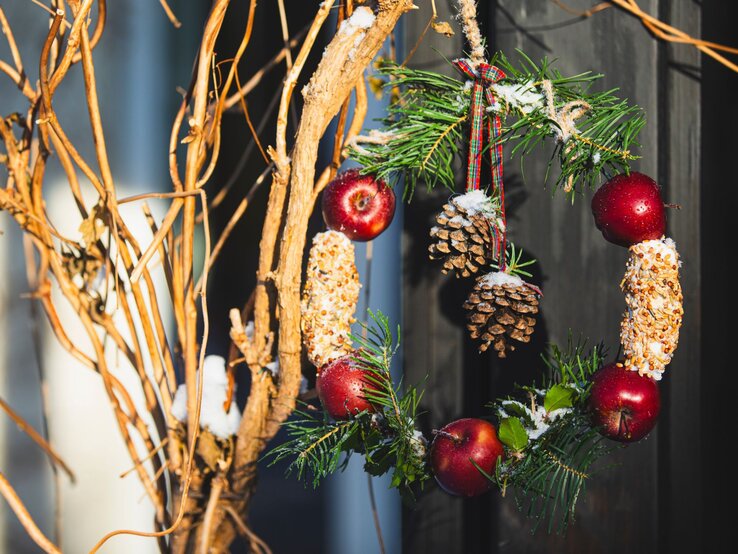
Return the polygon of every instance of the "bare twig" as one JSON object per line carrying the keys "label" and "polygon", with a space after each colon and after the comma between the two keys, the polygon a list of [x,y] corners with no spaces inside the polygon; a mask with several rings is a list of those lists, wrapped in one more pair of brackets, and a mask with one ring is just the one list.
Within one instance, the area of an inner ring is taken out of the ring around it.
{"label": "bare twig", "polygon": [[19,428],[22,431],[28,435],[47,455],[53,464],[65,472],[74,484],[76,481],[76,476],[69,467],[46,439],[45,439],[15,411],[11,407],[4,399],[0,397],[0,408],[2,408]]}
{"label": "bare twig", "polygon": [[0,472],[0,492],[16,515],[30,537],[44,552],[51,554],[61,554],[61,552],[43,533],[36,524],[21,500],[2,472]]}
{"label": "bare twig", "polygon": [[173,11],[168,4],[166,0],[159,0],[161,5],[170,21],[175,28],[180,28],[182,24],[177,18]]}
{"label": "bare twig", "polygon": [[[273,163],[270,163],[255,181],[230,218],[214,247],[212,252],[207,269],[210,270],[217,259],[225,243],[233,230],[245,212],[252,197],[259,189],[273,168]],[[201,292],[202,281],[202,277],[198,282],[195,288],[196,293]]]}
{"label": "bare twig", "polygon": [[224,104],[224,109],[228,110],[232,108],[240,102],[240,98],[245,97],[259,85],[263,77],[273,68],[283,61],[291,51],[292,48],[296,47],[299,42],[309,29],[305,27],[290,40],[286,46],[281,50],[263,67],[256,73],[237,91],[227,98]]}
{"label": "bare twig", "polygon": [[246,525],[233,507],[226,505],[224,509],[233,520],[241,534],[245,535],[251,541],[252,548],[255,546],[260,549],[263,554],[272,554],[271,550],[265,542],[259,537]]}
{"label": "bare twig", "polygon": [[222,471],[220,471],[213,479],[211,485],[210,494],[203,519],[202,530],[200,537],[199,554],[208,554],[210,551],[210,541],[213,528],[214,518],[216,510],[226,483],[225,477],[223,476]]}

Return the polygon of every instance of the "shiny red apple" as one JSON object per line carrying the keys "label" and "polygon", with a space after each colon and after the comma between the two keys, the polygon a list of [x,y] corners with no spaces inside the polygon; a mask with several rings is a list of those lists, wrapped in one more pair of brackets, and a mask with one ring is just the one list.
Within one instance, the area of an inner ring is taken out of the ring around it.
{"label": "shiny red apple", "polygon": [[326,412],[333,418],[337,420],[345,420],[365,410],[373,413],[376,409],[365,397],[365,389],[376,388],[376,384],[367,378],[377,375],[354,358],[355,354],[350,354],[337,359],[323,366],[318,374],[316,381],[316,389],[320,400]]}
{"label": "shiny red apple", "polygon": [[497,463],[504,455],[503,445],[498,438],[496,428],[490,423],[484,420],[473,418],[463,418],[450,423],[435,433],[430,453],[432,469],[436,480],[443,490],[451,494],[468,497],[476,496],[489,490],[494,484],[482,474],[472,462],[472,460],[489,475],[494,475]]}
{"label": "shiny red apple", "polygon": [[592,199],[592,210],[597,228],[601,231],[605,239],[615,244],[627,247],[642,241],[661,238],[666,233],[666,212],[659,185],[651,178],[641,173],[633,172],[628,175],[624,174],[615,176],[597,190]]}
{"label": "shiny red apple", "polygon": [[382,180],[369,175],[361,175],[358,169],[350,169],[339,174],[324,190],[322,198],[322,212],[326,225],[332,230],[342,232],[352,240],[361,241],[369,241],[384,231],[391,223],[395,210],[395,195],[392,189]]}
{"label": "shiny red apple", "polygon": [[656,382],[651,378],[639,375],[638,372],[627,369],[620,363],[612,363],[599,370],[593,377],[589,400],[592,422],[605,437],[621,442],[635,442],[646,436],[656,425],[660,409],[660,394]]}

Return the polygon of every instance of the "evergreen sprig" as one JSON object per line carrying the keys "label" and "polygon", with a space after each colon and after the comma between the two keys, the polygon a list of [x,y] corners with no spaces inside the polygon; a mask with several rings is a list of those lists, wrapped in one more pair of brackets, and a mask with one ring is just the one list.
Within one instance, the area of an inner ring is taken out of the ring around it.
{"label": "evergreen sprig", "polygon": [[545,521],[548,531],[563,532],[574,517],[577,501],[583,492],[591,475],[593,464],[611,449],[589,421],[586,406],[592,376],[603,363],[602,349],[599,345],[586,352],[586,344],[580,340],[576,345],[570,336],[565,350],[552,345],[543,360],[550,372],[540,389],[533,386],[519,387],[528,397],[524,400],[513,398],[500,399],[490,405],[500,418],[499,435],[507,454],[506,459],[498,465],[494,475],[486,475],[504,491],[513,487],[520,507],[536,520],[534,529]]}
{"label": "evergreen sprig", "polygon": [[[524,268],[531,266],[536,263],[536,259],[530,259],[523,261],[523,252],[522,248],[516,248],[514,244],[509,242],[507,247],[506,258],[506,265],[505,272],[512,275],[516,275],[522,277],[532,277],[532,274]],[[491,264],[491,268],[496,271],[500,271],[500,265],[498,261],[493,261]]]}
{"label": "evergreen sprig", "polygon": [[378,73],[388,79],[384,86],[403,91],[398,100],[390,105],[387,116],[383,121],[385,128],[382,135],[388,138],[383,143],[354,146],[351,150],[351,157],[362,165],[362,172],[371,173],[385,180],[394,181],[401,175],[405,178],[405,198],[411,197],[418,181],[425,182],[430,189],[439,184],[453,190],[455,179],[453,163],[462,141],[469,108],[469,91],[464,89],[464,83],[452,77],[428,71],[410,69],[384,60],[378,67]]}
{"label": "evergreen sprig", "polygon": [[391,360],[399,345],[399,326],[397,330],[397,341],[393,337],[388,318],[380,312],[369,312],[373,325],[362,325],[363,333],[351,337],[357,346],[352,359],[359,369],[368,370],[365,398],[377,409],[373,414],[365,410],[344,421],[333,421],[324,413],[314,415],[305,410],[296,412],[297,418],[284,423],[289,439],[266,455],[272,458],[270,465],[284,459],[291,459],[287,473],[296,473],[299,479],[310,479],[315,488],[324,477],[344,468],[350,455],[355,452],[365,455],[365,471],[376,476],[392,471],[391,486],[399,489],[404,498],[412,499],[411,487],[415,483],[421,483],[430,476],[426,466],[426,442],[421,433],[416,430],[415,421],[421,396],[414,387],[407,387],[403,391],[402,383],[395,385],[390,374]]}
{"label": "evergreen sprig", "polygon": [[[506,77],[494,86],[503,87],[507,94],[497,94],[503,126],[500,141],[512,147],[504,149],[506,159],[518,156],[522,159],[548,138],[553,140],[554,150],[545,175],[547,181],[557,159],[559,168],[555,184],[573,192],[577,188],[597,186],[601,174],[628,171],[630,161],[636,158],[630,150],[638,145],[637,136],[645,121],[641,110],[616,96],[617,89],[591,93],[592,85],[603,76],[589,72],[569,77],[562,76],[546,58],[538,65],[520,51],[521,61],[516,66],[500,52],[490,61],[505,71]],[[465,150],[468,139],[467,125],[471,88],[461,80],[427,71],[410,69],[388,61],[378,66],[379,73],[387,78],[386,86],[403,90],[384,120],[383,140],[354,146],[350,155],[364,167],[361,171],[391,180],[404,175],[405,198],[409,198],[420,180],[431,189],[439,184],[453,190],[455,185],[453,163],[456,155]],[[570,102],[586,103],[590,108],[573,122],[574,126],[563,133],[558,119]],[[550,107],[544,84],[547,80],[551,84],[553,103]]]}
{"label": "evergreen sprig", "polygon": [[[516,118],[511,125],[503,125],[503,143],[513,142],[509,157],[519,155],[522,159],[547,138],[554,138],[555,148],[546,173],[547,182],[554,160],[558,158],[560,171],[555,186],[571,185],[572,192],[580,182],[586,187],[595,188],[602,174],[629,171],[629,162],[637,158],[630,150],[639,146],[637,136],[646,121],[641,109],[616,96],[617,89],[592,93],[591,88],[604,75],[587,72],[568,77],[564,76],[545,57],[538,65],[519,50],[520,59],[518,67],[499,51],[490,63],[500,66],[508,77],[501,83],[514,84],[542,96],[542,106],[525,112],[510,103],[505,102],[505,116],[512,115]],[[570,137],[564,142],[556,139],[561,129],[557,121],[551,117],[547,96],[543,86],[544,81],[550,81],[553,92],[553,109],[557,112],[571,102],[584,102],[591,108],[574,122],[575,127]]]}

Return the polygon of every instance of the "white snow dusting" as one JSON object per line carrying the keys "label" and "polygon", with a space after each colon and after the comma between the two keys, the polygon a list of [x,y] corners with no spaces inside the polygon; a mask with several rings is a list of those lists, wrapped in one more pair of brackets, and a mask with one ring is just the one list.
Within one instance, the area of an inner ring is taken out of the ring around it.
{"label": "white snow dusting", "polygon": [[496,213],[495,207],[491,198],[487,196],[485,192],[481,190],[473,190],[453,198],[454,203],[466,211],[471,216],[480,213],[487,215],[495,215]]}
{"label": "white snow dusting", "polygon": [[280,360],[276,359],[275,360],[265,365],[265,369],[270,372],[272,376],[277,377],[279,375],[280,367],[279,361]]}
{"label": "white snow dusting", "polygon": [[536,440],[541,436],[549,429],[551,424],[571,411],[571,408],[561,408],[547,412],[542,404],[536,404],[533,410],[528,406],[520,402],[511,400],[501,402],[503,409],[498,409],[498,413],[501,418],[509,417],[508,413],[504,410],[504,406],[513,405],[517,406],[517,410],[523,410],[531,421],[521,420],[530,440]]}
{"label": "white snow dusting", "polygon": [[351,17],[343,21],[339,27],[337,34],[339,35],[346,34],[352,34],[358,30],[363,31],[371,27],[375,20],[375,16],[371,9],[365,6],[357,7],[351,16]]}
{"label": "white snow dusting", "polygon": [[[520,111],[524,114],[528,114],[538,109],[543,109],[544,105],[544,96],[536,91],[531,81],[515,84],[495,84],[491,87],[493,90],[496,98],[503,100],[509,107]],[[497,110],[489,109],[491,111],[499,111],[499,106]]]}
{"label": "white snow dusting", "polygon": [[[200,416],[200,427],[208,430],[214,435],[224,440],[237,433],[241,418],[241,413],[235,402],[231,403],[230,411],[226,413],[223,407],[227,395],[228,381],[226,373],[226,361],[223,357],[211,355],[205,358],[204,364],[202,400]],[[179,421],[184,423],[187,419],[187,394],[186,387],[183,383],[178,388],[175,394],[171,409],[172,416]]]}
{"label": "white snow dusting", "polygon": [[521,286],[525,283],[519,276],[513,275],[504,272],[497,271],[486,274],[481,280],[481,284],[488,286],[499,286],[507,284],[515,286]]}

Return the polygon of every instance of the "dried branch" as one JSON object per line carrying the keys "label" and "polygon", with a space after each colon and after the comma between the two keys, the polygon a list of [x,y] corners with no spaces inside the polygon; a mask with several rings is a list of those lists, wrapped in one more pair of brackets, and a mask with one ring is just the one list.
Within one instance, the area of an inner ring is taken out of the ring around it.
{"label": "dried branch", "polygon": [[52,543],[42,532],[38,527],[13,488],[8,481],[3,473],[0,471],[0,492],[16,515],[31,539],[45,552],[51,554],[61,554],[61,550]]}
{"label": "dried branch", "polygon": [[168,4],[166,0],[159,0],[161,5],[170,21],[175,28],[180,28],[182,24],[177,18],[173,11]]}
{"label": "dried branch", "polygon": [[36,430],[17,413],[12,408],[4,399],[0,397],[0,408],[2,408],[19,428],[19,429],[25,433],[46,453],[53,465],[57,466],[68,475],[72,483],[76,483],[76,477],[73,472],[47,440],[42,437]]}

